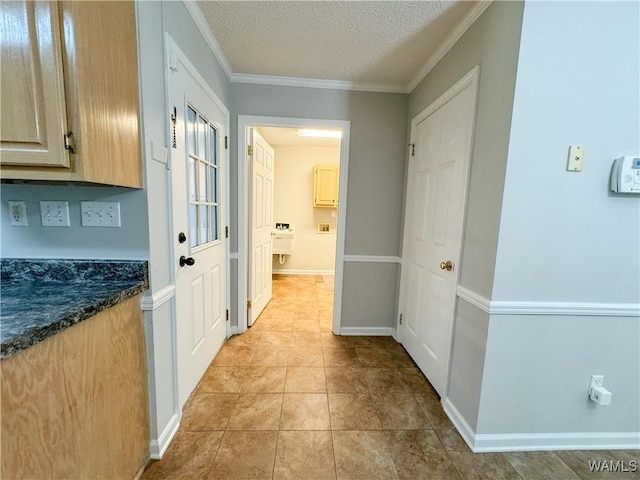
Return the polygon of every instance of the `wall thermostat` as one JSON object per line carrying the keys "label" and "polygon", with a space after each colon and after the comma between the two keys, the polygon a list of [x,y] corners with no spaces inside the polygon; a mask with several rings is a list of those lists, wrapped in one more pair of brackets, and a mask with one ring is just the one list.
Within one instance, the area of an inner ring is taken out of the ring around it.
{"label": "wall thermostat", "polygon": [[610,188],[612,192],[619,193],[640,193],[640,155],[636,156],[625,156],[615,159],[612,167],[610,181]]}

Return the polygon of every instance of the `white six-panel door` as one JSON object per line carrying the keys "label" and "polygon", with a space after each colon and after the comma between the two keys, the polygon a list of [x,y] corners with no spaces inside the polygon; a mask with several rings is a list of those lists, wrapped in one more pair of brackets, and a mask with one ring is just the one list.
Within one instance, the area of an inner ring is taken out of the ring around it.
{"label": "white six-panel door", "polygon": [[[454,312],[462,230],[467,166],[471,144],[475,95],[475,86],[471,83],[417,124],[412,133],[414,152],[409,163],[400,300],[401,323],[399,329],[401,342],[428,379],[441,396],[445,394]],[[451,261],[451,269],[446,265]]]}
{"label": "white six-panel door", "polygon": [[252,180],[252,188],[250,194],[250,203],[251,207],[250,218],[250,233],[249,252],[250,267],[249,296],[252,305],[249,310],[248,325],[252,325],[272,298],[272,285],[273,217],[274,173],[275,161],[274,150],[253,127],[249,135],[249,144],[253,150],[253,154],[250,158],[250,173]]}

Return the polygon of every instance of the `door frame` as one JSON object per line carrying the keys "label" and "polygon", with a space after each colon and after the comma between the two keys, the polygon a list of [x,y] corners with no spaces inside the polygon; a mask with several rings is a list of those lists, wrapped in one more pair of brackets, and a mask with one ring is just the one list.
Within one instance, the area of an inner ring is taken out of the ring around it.
{"label": "door frame", "polygon": [[[463,239],[465,238],[468,203],[468,195],[471,160],[473,156],[478,100],[480,65],[476,66],[412,119],[409,144],[413,146],[415,142],[415,134],[417,126],[469,86],[472,90],[473,98],[471,115],[472,119],[470,146],[463,163],[462,180],[462,206],[461,210],[462,220],[460,236],[457,240],[456,255],[457,262],[454,271],[456,291],[456,299],[459,285],[461,267],[463,259],[462,254]],[[407,239],[405,235],[407,206],[407,191],[405,191],[405,208],[403,226],[403,240],[400,285],[397,308],[398,316],[396,325],[397,339],[402,344],[402,334],[405,327],[400,324],[400,314],[402,310],[405,291],[407,287],[404,272],[404,256],[407,249]],[[454,298],[453,313],[449,342],[448,357],[446,361],[445,382],[443,398],[447,396],[449,388],[450,372],[453,343],[453,334],[456,322],[457,302]],[[411,148],[408,154],[407,168],[406,172],[408,173],[411,160]]]}
{"label": "door frame", "polygon": [[333,319],[332,331],[336,334],[340,334],[345,240],[347,189],[350,133],[350,121],[268,116],[246,115],[238,115],[237,145],[238,171],[238,183],[237,187],[238,203],[238,277],[237,330],[239,334],[247,331],[248,265],[248,179],[248,157],[247,152],[249,128],[262,126],[300,128],[316,128],[320,127],[337,129],[341,129],[343,133],[340,150],[340,168],[338,210],[338,227],[336,243],[335,281],[334,296]]}
{"label": "door frame", "polygon": [[[208,94],[216,105],[224,113],[224,120],[225,136],[229,137],[230,131],[230,113],[228,109],[187,56],[169,34],[165,32],[165,59],[166,63],[165,74],[165,104],[167,108],[166,118],[169,119],[173,113],[171,70],[182,67],[186,69]],[[171,311],[173,358],[176,381],[174,387],[174,394],[180,417],[182,416],[179,392],[179,385],[178,376],[180,376],[177,328],[177,311],[176,306],[178,293],[176,288],[177,258],[175,240],[172,236],[169,245],[169,253],[171,260],[170,277],[173,288],[173,303]],[[167,122],[167,136],[169,147],[167,157],[167,177],[169,198],[167,202],[169,220],[170,236],[174,235],[173,208],[173,181],[171,142],[173,133],[171,123]],[[226,162],[224,178],[226,196],[225,201],[226,205],[221,206],[226,216],[226,224],[229,225],[230,215],[230,158],[229,149],[222,148],[221,162]],[[229,238],[225,238],[225,262],[226,266],[225,285],[225,292],[227,309],[230,309],[230,280],[230,243]],[[230,321],[226,319],[226,337],[231,336]],[[223,230],[226,225],[222,225]]]}

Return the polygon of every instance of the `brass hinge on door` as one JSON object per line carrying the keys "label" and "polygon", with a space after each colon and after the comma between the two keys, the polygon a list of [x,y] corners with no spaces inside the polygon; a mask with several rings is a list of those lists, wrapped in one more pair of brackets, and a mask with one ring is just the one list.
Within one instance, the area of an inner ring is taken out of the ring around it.
{"label": "brass hinge on door", "polygon": [[404,315],[400,314],[399,319],[399,324],[402,325],[403,321],[403,316]]}
{"label": "brass hinge on door", "polygon": [[253,146],[249,145],[247,151],[248,149],[248,154],[249,156],[253,156],[254,152]]}
{"label": "brass hinge on door", "polygon": [[228,136],[225,136],[224,142],[225,146],[225,149],[228,149]]}
{"label": "brass hinge on door", "polygon": [[250,309],[252,308],[252,304],[251,300],[247,300],[247,308]]}

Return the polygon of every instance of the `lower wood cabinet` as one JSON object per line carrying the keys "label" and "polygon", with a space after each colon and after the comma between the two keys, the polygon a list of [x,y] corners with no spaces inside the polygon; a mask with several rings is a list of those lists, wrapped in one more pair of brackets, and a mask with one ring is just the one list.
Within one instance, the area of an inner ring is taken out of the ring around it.
{"label": "lower wood cabinet", "polygon": [[144,329],[139,294],[0,362],[1,402],[1,479],[58,479],[78,478],[133,479],[148,459],[149,441],[148,395]]}

